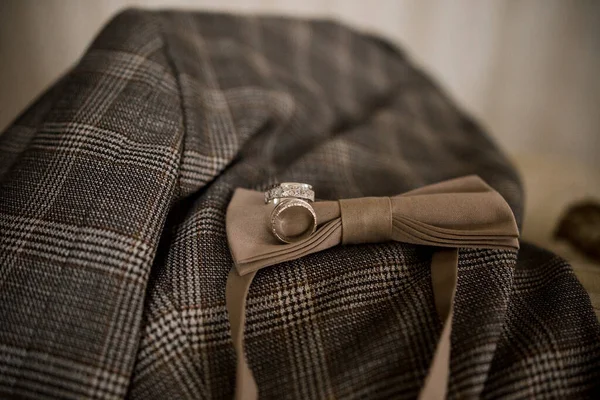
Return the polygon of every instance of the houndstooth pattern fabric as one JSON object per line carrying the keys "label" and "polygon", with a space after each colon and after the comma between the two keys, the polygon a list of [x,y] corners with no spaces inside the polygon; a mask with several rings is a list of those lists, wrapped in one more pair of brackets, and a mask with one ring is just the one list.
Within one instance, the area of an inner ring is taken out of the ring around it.
{"label": "houndstooth pattern fabric", "polygon": [[[181,12],[151,12],[134,10],[121,13],[101,32],[79,63],[0,136],[0,398],[173,398],[227,399],[232,398],[235,362],[225,306],[225,282],[232,263],[225,236],[225,209],[236,186],[263,190],[276,181],[310,182],[322,199],[397,194],[422,185],[469,174],[478,174],[504,196],[521,222],[522,190],[514,169],[479,126],[461,112],[404,54],[380,39],[354,31],[336,22]],[[261,399],[301,399],[416,398],[442,329],[433,302],[429,268],[432,248],[396,243],[338,247],[260,271],[249,295],[245,335],[249,363],[256,376]],[[600,331],[587,296],[564,260],[525,243],[520,250],[461,250],[452,343],[449,398],[592,398],[600,386]]]}

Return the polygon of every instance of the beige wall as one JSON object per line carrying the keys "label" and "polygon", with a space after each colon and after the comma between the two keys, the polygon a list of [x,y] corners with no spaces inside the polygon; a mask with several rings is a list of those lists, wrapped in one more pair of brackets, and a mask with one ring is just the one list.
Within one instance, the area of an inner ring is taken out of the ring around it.
{"label": "beige wall", "polygon": [[332,0],[161,0],[0,0],[0,129],[4,128],[32,99],[77,60],[89,42],[107,20],[119,10],[128,6],[173,7],[336,17],[361,28],[381,33],[405,47],[415,60],[436,76],[462,106],[481,119],[500,143],[515,157],[532,153],[546,155],[595,167],[600,148],[600,1],[591,0]]}

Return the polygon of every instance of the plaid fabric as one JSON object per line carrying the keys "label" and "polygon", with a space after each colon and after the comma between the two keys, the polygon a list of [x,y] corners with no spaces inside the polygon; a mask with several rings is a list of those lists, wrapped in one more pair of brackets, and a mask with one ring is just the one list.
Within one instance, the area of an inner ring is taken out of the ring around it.
{"label": "plaid fabric", "polygon": [[[225,307],[225,281],[232,262],[225,239],[225,209],[235,187],[262,189],[277,181],[304,181],[313,184],[320,199],[395,194],[436,181],[469,174],[478,174],[506,198],[520,222],[522,206],[521,186],[513,168],[478,125],[462,113],[401,52],[381,40],[332,22],[210,14],[128,11],[115,18],[96,39],[77,66],[24,113],[0,138],[0,397],[55,398],[232,398],[235,361]],[[442,327],[433,304],[429,267],[432,249],[398,243],[339,247],[260,271],[250,292],[246,332],[248,360],[255,374],[262,398],[415,398],[421,386]],[[453,398],[590,398],[600,385],[600,331],[588,298],[565,261],[525,243],[519,253],[501,250],[460,251],[449,395]]]}

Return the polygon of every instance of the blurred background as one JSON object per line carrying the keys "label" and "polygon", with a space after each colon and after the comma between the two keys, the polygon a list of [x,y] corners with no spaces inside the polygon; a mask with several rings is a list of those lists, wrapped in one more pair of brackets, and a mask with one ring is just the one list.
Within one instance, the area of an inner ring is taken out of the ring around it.
{"label": "blurred background", "polygon": [[600,29],[600,1],[590,0],[258,0],[0,0],[0,132],[37,96],[78,59],[92,39],[114,14],[127,7],[177,8],[335,18],[357,28],[382,35],[404,49],[414,62],[430,73],[461,107],[478,119],[513,160],[521,172],[526,192],[524,238],[561,254],[572,262],[578,275],[590,292],[596,307],[600,308],[600,268],[565,245],[552,240],[552,233],[561,214],[572,201],[588,197],[600,198]]}

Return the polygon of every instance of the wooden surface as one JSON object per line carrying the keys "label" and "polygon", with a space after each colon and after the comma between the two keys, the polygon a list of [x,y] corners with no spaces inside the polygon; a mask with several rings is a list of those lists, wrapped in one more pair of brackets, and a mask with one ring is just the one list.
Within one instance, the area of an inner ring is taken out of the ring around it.
{"label": "wooden surface", "polygon": [[523,234],[523,239],[527,240],[548,249],[569,261],[575,273],[589,294],[597,316],[600,321],[600,263],[585,257],[565,242],[554,240],[553,235],[559,220],[570,204],[588,198],[593,198],[600,202],[600,168],[590,168],[576,160],[564,158],[543,156],[535,154],[520,154],[515,160],[522,177],[526,193],[526,204]]}

